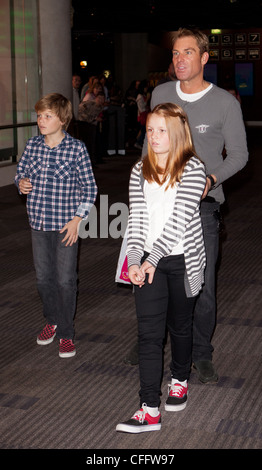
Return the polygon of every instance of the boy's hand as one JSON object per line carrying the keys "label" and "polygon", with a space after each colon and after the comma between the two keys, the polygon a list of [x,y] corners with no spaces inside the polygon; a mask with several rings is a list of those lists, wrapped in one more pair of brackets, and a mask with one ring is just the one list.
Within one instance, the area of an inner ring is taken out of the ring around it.
{"label": "boy's hand", "polygon": [[78,239],[78,225],[81,220],[82,220],[80,217],[76,216],[71,220],[60,230],[60,233],[64,233],[66,230],[66,234],[61,243],[66,242],[66,246],[72,246]]}
{"label": "boy's hand", "polygon": [[32,185],[29,179],[30,178],[22,178],[19,182],[18,187],[19,185],[19,190],[20,190],[22,194],[27,194],[32,191]]}

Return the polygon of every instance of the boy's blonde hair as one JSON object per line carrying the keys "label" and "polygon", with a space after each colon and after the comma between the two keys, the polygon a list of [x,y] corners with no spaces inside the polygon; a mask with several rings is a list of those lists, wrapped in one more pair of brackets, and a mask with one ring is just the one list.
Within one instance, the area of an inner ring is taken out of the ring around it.
{"label": "boy's blonde hair", "polygon": [[49,109],[57,115],[63,124],[62,128],[65,130],[67,129],[73,116],[72,105],[70,101],[62,95],[57,93],[52,93],[44,96],[35,104],[35,108],[36,112],[43,111]]}

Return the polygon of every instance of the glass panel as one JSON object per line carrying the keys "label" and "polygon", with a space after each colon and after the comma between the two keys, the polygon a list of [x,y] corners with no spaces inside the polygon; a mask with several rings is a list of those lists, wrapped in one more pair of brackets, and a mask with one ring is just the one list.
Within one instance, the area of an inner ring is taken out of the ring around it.
{"label": "glass panel", "polygon": [[[1,65],[0,72],[0,126],[10,126],[17,124],[31,123],[36,121],[34,106],[40,95],[40,73],[38,43],[38,1],[34,0],[1,0],[0,9],[0,61]],[[20,156],[24,148],[26,141],[33,135],[37,135],[37,126],[24,126],[0,130],[0,161],[12,161],[12,156],[16,155]]]}
{"label": "glass panel", "polygon": [[[0,10],[0,29],[1,33],[0,38],[0,61],[1,65],[0,70],[0,100],[1,104],[0,109],[0,126],[9,125],[13,123],[13,111],[12,88],[12,72],[11,49],[10,15],[9,0],[2,0]],[[5,160],[9,158],[12,153],[12,150],[14,146],[13,131],[12,129],[0,130],[0,160]]]}
{"label": "glass panel", "polygon": [[[37,2],[34,0],[14,0],[14,23],[15,39],[14,43],[15,49],[15,62],[16,78],[15,82],[16,92],[16,101],[17,123],[35,122],[36,118],[34,107],[39,98],[39,70],[38,37],[38,19]],[[18,145],[18,155],[20,156],[24,148],[26,142],[32,135],[36,135],[37,131],[37,127],[23,127],[17,129]]]}

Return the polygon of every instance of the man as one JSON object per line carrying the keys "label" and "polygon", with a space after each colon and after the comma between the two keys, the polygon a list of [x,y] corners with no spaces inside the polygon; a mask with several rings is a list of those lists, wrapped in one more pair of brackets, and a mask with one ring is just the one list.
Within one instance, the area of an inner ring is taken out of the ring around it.
{"label": "man", "polygon": [[[224,201],[222,183],[239,171],[244,167],[248,159],[248,154],[245,129],[241,109],[238,101],[228,92],[204,80],[204,67],[209,58],[209,45],[207,36],[200,31],[181,28],[174,34],[172,51],[174,68],[177,81],[163,84],[156,87],[152,93],[151,110],[158,104],[166,102],[172,102],[181,106],[187,113],[196,152],[205,164],[207,176],[206,185],[203,195],[201,206],[201,216],[203,227],[207,260],[205,275],[205,284],[197,300],[194,313],[193,340],[193,364],[197,371],[200,381],[204,383],[213,383],[218,381],[218,375],[212,363],[212,350],[211,339],[215,328],[216,318],[216,265],[219,248],[219,228],[220,206]],[[142,155],[147,152],[147,144],[145,140]],[[224,147],[226,151],[226,158],[222,157]]]}
{"label": "man", "polygon": [[75,73],[72,77],[73,98],[72,102],[73,108],[73,115],[76,120],[78,119],[78,110],[80,101],[79,92],[79,91],[82,81],[80,76],[76,74]]}

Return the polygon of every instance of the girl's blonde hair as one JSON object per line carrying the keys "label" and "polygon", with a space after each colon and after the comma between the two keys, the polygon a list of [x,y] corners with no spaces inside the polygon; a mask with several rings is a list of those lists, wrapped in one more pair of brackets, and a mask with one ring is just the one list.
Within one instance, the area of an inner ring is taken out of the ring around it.
{"label": "girl's blonde hair", "polygon": [[63,129],[67,129],[73,116],[72,105],[70,101],[62,95],[57,93],[51,93],[43,97],[36,103],[35,108],[36,112],[43,111],[49,109],[57,115],[63,124]]}
{"label": "girl's blonde hair", "polygon": [[[165,169],[159,168],[157,156],[148,143],[148,153],[143,161],[143,176],[149,183],[154,181],[161,185],[168,181],[167,187],[172,186],[176,183],[181,181],[181,177],[186,164],[192,156],[196,155],[192,139],[187,116],[185,112],[177,105],[170,103],[158,104],[148,115],[147,120],[147,128],[150,115],[155,114],[166,119],[165,120],[170,142],[169,152]],[[160,179],[160,175],[163,177]]]}

